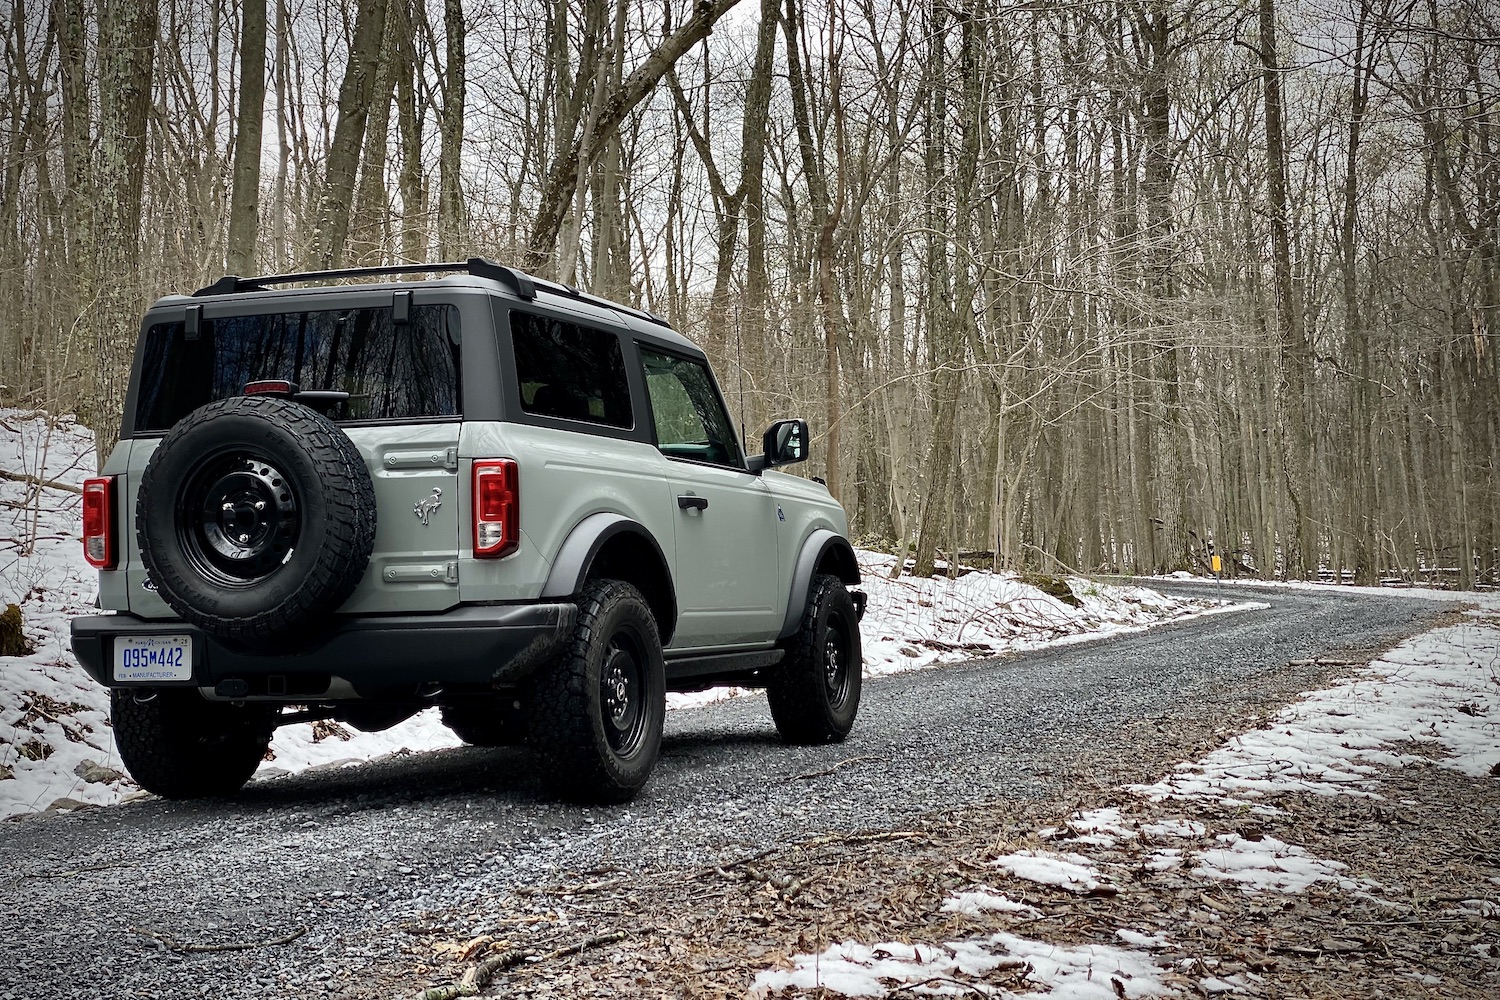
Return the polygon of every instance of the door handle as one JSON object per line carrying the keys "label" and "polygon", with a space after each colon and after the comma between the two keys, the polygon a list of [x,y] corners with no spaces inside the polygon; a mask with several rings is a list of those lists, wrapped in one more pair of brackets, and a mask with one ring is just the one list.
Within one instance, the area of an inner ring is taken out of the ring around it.
{"label": "door handle", "polygon": [[678,495],[677,500],[678,507],[683,510],[694,509],[701,511],[706,510],[709,504],[709,498],[691,495]]}

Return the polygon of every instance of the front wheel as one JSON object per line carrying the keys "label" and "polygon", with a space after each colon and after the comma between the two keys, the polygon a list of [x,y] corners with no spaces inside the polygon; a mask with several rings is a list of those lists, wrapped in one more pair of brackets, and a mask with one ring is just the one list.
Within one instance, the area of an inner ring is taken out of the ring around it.
{"label": "front wheel", "polygon": [[821,744],[843,741],[854,725],[862,688],[862,647],[855,604],[840,578],[822,573],[813,578],[802,619],[782,661],[770,670],[767,682],[767,696],[778,733],[790,744]]}
{"label": "front wheel", "polygon": [[657,626],[647,602],[633,585],[617,580],[594,580],[585,585],[578,599],[579,613],[565,653],[533,678],[530,741],[543,758],[545,780],[559,797],[580,802],[619,803],[631,800],[649,778],[659,755],[665,711],[665,667]]}
{"label": "front wheel", "polygon": [[111,721],[122,762],[134,780],[145,790],[172,800],[227,795],[237,790],[251,777],[263,759],[275,727],[275,709],[264,706],[209,702],[192,690],[160,690],[139,700],[134,689],[111,690]]}

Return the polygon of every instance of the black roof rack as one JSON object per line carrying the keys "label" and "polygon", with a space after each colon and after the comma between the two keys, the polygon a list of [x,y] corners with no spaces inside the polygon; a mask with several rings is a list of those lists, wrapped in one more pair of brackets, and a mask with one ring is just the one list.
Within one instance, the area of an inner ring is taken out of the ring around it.
{"label": "black roof rack", "polygon": [[569,285],[533,278],[523,272],[480,257],[473,257],[466,261],[391,265],[302,272],[253,277],[225,276],[193,293],[195,297],[201,297],[268,290],[265,286],[271,285],[352,277],[364,277],[441,272],[464,272],[498,281],[507,286],[521,299],[535,299],[538,280],[548,290],[590,304],[627,313],[668,329],[673,329],[668,321],[647,310],[636,309],[580,291]]}
{"label": "black roof rack", "polygon": [[475,257],[462,262],[448,262],[361,267],[271,275],[254,277],[225,276],[193,293],[197,297],[267,290],[264,286],[269,285],[353,277],[363,277],[440,272],[462,272],[499,281],[508,286],[522,299],[535,298],[535,285],[531,277],[522,272],[483,258]]}
{"label": "black roof rack", "polygon": [[590,293],[584,292],[573,286],[545,279],[539,278],[535,282],[547,291],[569,297],[578,301],[631,315],[671,330],[673,328],[667,320],[646,309],[637,309]]}

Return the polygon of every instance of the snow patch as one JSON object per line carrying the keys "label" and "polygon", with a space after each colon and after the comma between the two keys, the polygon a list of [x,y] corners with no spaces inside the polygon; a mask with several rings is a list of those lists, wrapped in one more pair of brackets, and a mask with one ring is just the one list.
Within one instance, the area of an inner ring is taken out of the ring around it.
{"label": "snow patch", "polygon": [[1030,987],[1043,989],[1051,1000],[1105,1000],[1178,995],[1166,984],[1167,971],[1144,952],[1103,945],[1062,946],[999,932],[986,938],[935,945],[888,942],[867,946],[854,941],[837,944],[820,953],[792,956],[790,969],[762,971],[755,978],[748,996],[758,999],[785,988],[822,989],[847,996],[884,998],[893,992],[950,995],[1000,992],[986,984],[975,984],[972,979],[1003,969]]}
{"label": "snow patch", "polygon": [[972,891],[961,892],[951,896],[943,902],[940,912],[977,916],[985,912],[1002,912],[1015,913],[1031,917],[1041,916],[1041,912],[1036,908],[1022,902],[1016,901],[986,886],[981,886]]}
{"label": "snow patch", "polygon": [[[1463,622],[1408,639],[1343,682],[1305,696],[1276,715],[1265,728],[1240,735],[1198,762],[1179,765],[1176,772],[1155,783],[1132,788],[1153,798],[1208,798],[1242,802],[1281,792],[1379,797],[1372,784],[1381,767],[1434,763],[1479,778],[1500,764],[1500,629],[1488,623]],[[1402,749],[1403,744],[1425,745],[1438,753],[1419,755]]]}
{"label": "snow patch", "polygon": [[1340,862],[1314,857],[1302,847],[1285,843],[1271,836],[1262,836],[1254,840],[1245,839],[1237,834],[1224,834],[1215,838],[1222,846],[1199,852],[1195,856],[1200,863],[1192,873],[1210,879],[1235,882],[1248,892],[1263,889],[1287,893],[1300,892],[1319,881],[1331,882],[1343,889],[1358,889],[1358,883],[1341,875],[1348,867]]}
{"label": "snow patch", "polygon": [[1067,822],[1067,826],[1077,834],[1068,841],[1075,844],[1088,844],[1105,847],[1113,847],[1122,841],[1136,838],[1139,834],[1125,821],[1118,807],[1107,807],[1074,814]]}
{"label": "snow patch", "polygon": [[1019,878],[1080,893],[1095,890],[1107,884],[1105,878],[1093,866],[1089,858],[1077,854],[1024,850],[996,858],[992,863]]}

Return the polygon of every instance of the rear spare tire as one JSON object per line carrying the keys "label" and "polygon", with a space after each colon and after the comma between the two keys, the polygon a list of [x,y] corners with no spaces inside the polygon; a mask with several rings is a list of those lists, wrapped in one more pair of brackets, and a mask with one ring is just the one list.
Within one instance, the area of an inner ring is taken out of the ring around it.
{"label": "rear spare tire", "polygon": [[144,564],[162,598],[181,618],[222,639],[254,644],[304,635],[348,600],[366,570],[374,543],[376,511],[372,479],[356,446],[331,420],[290,400],[266,396],[242,396],[217,401],[194,410],[166,434],[146,465],[136,503],[137,536]]}

